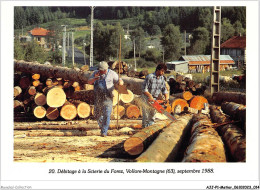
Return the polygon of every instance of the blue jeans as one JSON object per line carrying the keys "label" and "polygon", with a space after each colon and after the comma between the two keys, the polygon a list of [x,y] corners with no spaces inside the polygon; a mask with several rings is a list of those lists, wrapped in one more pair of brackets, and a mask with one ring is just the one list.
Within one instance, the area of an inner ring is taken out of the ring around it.
{"label": "blue jeans", "polygon": [[142,121],[142,128],[144,128],[154,124],[155,120],[155,118],[156,110],[150,106],[148,102],[148,98],[144,95],[142,95],[142,99],[143,98],[145,102],[144,106],[142,106],[142,112],[143,116]]}
{"label": "blue jeans", "polygon": [[95,114],[98,124],[101,129],[101,134],[107,135],[107,132],[109,128],[111,112],[112,112],[112,101],[110,100],[106,100],[103,102],[99,102],[95,104]]}

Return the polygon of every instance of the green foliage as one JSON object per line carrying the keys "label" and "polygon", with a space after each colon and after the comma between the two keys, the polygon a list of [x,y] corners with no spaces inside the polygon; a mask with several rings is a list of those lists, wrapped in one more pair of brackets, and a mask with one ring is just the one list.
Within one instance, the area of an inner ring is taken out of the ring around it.
{"label": "green foliage", "polygon": [[155,67],[156,65],[154,62],[150,61],[146,61],[145,59],[141,58],[139,58],[136,62],[138,67],[141,68]]}
{"label": "green foliage", "polygon": [[199,10],[199,19],[198,17],[199,26],[204,27],[209,31],[211,31],[213,18],[212,12],[211,8],[202,8],[200,9]]}
{"label": "green foliage", "polygon": [[234,36],[235,32],[235,30],[232,25],[229,19],[225,18],[222,19],[221,34],[221,42],[223,42],[227,40],[233,36]]}
{"label": "green foliage", "polygon": [[161,28],[157,25],[153,25],[151,31],[151,35],[161,35]]}
{"label": "green foliage", "polygon": [[44,49],[40,47],[37,43],[38,42],[33,41],[29,43],[28,43],[25,48],[25,60],[28,61],[38,61],[39,63],[43,63],[47,60],[48,56],[48,55],[44,50]]}
{"label": "green foliage", "polygon": [[175,26],[172,24],[170,24],[166,26],[163,32],[162,43],[165,53],[165,59],[168,60],[175,60],[179,58],[181,54],[181,50],[182,42],[181,35],[180,31],[179,26]]}
{"label": "green foliage", "polygon": [[246,31],[245,30],[242,26],[241,22],[237,20],[233,25],[233,26],[235,30],[235,35],[241,35],[239,34],[243,35],[246,35]]}
{"label": "green foliage", "polygon": [[51,51],[49,53],[48,61],[52,62],[52,64],[61,64],[62,62],[62,53],[59,49],[55,49],[57,50]]}
{"label": "green foliage", "polygon": [[140,27],[139,27],[134,30],[133,31],[131,35],[131,38],[134,42],[135,40],[135,47],[137,53],[138,51],[139,57],[140,59],[141,53],[145,48],[146,44],[145,43],[145,34],[144,30]]}
{"label": "green foliage", "polygon": [[211,53],[206,51],[210,49],[209,47],[210,43],[210,36],[209,32],[206,28],[202,27],[197,27],[193,32],[193,37],[191,41],[191,48],[189,50],[189,54],[195,54],[195,55]]}
{"label": "green foliage", "polygon": [[14,58],[18,60],[24,60],[25,56],[24,48],[19,41],[20,40],[15,40],[14,43]]}
{"label": "green foliage", "polygon": [[160,51],[154,48],[150,49],[147,49],[145,53],[144,57],[146,61],[150,61],[156,63],[160,62],[162,59],[162,55]]}

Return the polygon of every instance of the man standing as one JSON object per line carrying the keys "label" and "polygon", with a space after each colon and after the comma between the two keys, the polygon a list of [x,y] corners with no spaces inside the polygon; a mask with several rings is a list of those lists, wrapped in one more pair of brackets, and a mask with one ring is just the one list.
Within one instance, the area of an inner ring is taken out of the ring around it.
{"label": "man standing", "polygon": [[95,109],[94,107],[95,113],[95,118],[96,118],[100,128],[101,128],[101,136],[105,137],[109,128],[111,112],[112,112],[113,100],[113,96],[112,91],[114,90],[114,86],[117,82],[119,85],[123,85],[123,83],[122,79],[119,79],[118,74],[112,70],[108,69],[108,66],[107,62],[103,61],[99,63],[99,70],[95,71],[94,72],[91,76],[88,81],[88,84],[94,84],[95,102],[94,100]]}
{"label": "man standing", "polygon": [[[159,94],[163,94],[166,103],[170,102],[169,101],[169,96],[168,92],[166,88],[166,83],[164,77],[164,73],[167,69],[167,66],[164,64],[161,64],[157,65],[156,70],[155,72],[148,75],[147,75],[143,84],[143,92],[142,97],[147,103],[149,102],[153,102],[158,98]],[[142,108],[143,117],[142,122],[142,127],[144,128],[154,124],[155,116],[156,111],[148,106],[144,105]]]}

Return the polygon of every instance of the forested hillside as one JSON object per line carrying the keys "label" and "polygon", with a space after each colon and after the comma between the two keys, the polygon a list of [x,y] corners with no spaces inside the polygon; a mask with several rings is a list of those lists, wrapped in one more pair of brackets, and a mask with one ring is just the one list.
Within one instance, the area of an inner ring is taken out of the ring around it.
{"label": "forested hillside", "polygon": [[[133,49],[132,45],[135,40],[136,47],[136,53],[140,65],[145,65],[143,61],[156,63],[162,59],[163,55],[166,60],[173,60],[184,54],[183,50],[184,46],[184,31],[192,37],[186,40],[187,50],[187,54],[210,54],[210,44],[212,21],[212,7],[95,7],[94,12],[94,16],[95,20],[94,25],[94,56],[97,61],[110,59],[117,56],[118,42],[118,36],[126,34],[128,30],[130,34],[130,41],[123,39],[123,58],[133,58]],[[37,26],[46,27],[51,30],[55,30],[57,35],[57,39],[61,37],[61,31],[60,24],[68,24],[68,28],[75,31],[75,27],[86,26],[90,27],[90,7],[15,7],[14,12],[14,29],[33,28]],[[235,35],[246,35],[246,7],[222,7],[222,14],[221,43]],[[86,43],[86,55],[89,51],[90,33],[86,31],[75,33],[75,45],[82,46],[83,39]],[[154,49],[147,49],[148,44],[157,47]],[[73,23],[69,23],[67,18],[74,19]],[[75,24],[75,21],[80,19],[79,23]]]}

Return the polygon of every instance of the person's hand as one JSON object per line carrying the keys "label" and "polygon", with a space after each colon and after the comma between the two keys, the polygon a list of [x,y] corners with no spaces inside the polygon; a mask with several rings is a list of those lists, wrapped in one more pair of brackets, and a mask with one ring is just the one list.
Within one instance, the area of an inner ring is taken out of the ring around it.
{"label": "person's hand", "polygon": [[149,102],[153,103],[155,101],[153,97],[151,96],[149,96],[148,99]]}
{"label": "person's hand", "polygon": [[167,100],[166,101],[165,99],[164,104],[169,104],[169,99]]}
{"label": "person's hand", "polygon": [[124,86],[124,83],[122,79],[119,79],[119,80],[118,84],[122,86],[123,84]]}
{"label": "person's hand", "polygon": [[100,73],[98,72],[97,71],[94,75],[95,80],[96,79],[99,79],[100,77]]}

